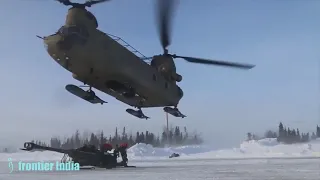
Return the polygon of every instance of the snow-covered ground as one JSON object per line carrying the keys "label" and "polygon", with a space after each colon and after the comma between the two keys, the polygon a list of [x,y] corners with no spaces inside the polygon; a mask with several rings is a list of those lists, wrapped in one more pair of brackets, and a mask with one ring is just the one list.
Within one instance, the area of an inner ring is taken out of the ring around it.
{"label": "snow-covered ground", "polygon": [[143,144],[137,144],[128,150],[129,157],[132,159],[151,159],[166,158],[170,155],[175,152],[180,154],[182,159],[209,159],[224,158],[222,159],[231,158],[261,158],[284,157],[320,157],[320,138],[316,140],[312,141],[308,143],[298,144],[293,144],[287,145],[278,143],[276,139],[269,138],[256,141],[245,141],[238,147],[230,149],[225,149],[213,151],[207,147],[203,146],[186,146],[175,148],[153,148],[152,146]]}
{"label": "snow-covered ground", "polygon": [[[261,158],[284,157],[320,157],[320,139],[315,140],[308,143],[300,144],[296,144],[288,145],[280,144],[274,139],[263,139],[258,141],[252,141],[244,142],[238,147],[230,149],[219,150],[213,151],[209,148],[205,146],[187,146],[171,148],[155,148],[150,145],[142,144],[137,144],[128,149],[128,154],[129,160],[145,160],[168,159],[168,156],[175,152],[182,156],[177,159],[215,159],[219,158],[223,159],[234,158]],[[57,153],[53,152],[43,151],[45,152],[28,152],[6,153],[0,153],[0,161],[7,161],[9,157],[14,161],[54,161],[62,159],[62,154]]]}
{"label": "snow-covered ground", "polygon": [[[53,180],[57,179],[82,180],[93,179],[98,180],[102,179],[125,180],[198,180],[211,179],[230,180],[241,180],[245,179],[250,180],[272,180],[276,179],[299,180],[303,179],[310,180],[319,180],[320,159],[315,157],[320,157],[320,139],[304,144],[286,145],[280,144],[274,139],[264,139],[257,141],[243,142],[239,147],[231,149],[213,151],[209,148],[204,146],[188,146],[176,148],[153,148],[152,146],[144,144],[137,144],[128,150],[129,160],[130,165],[134,165],[138,168],[121,168],[109,170],[103,169],[98,169],[90,171],[65,171],[35,172],[19,171],[17,162],[13,162],[14,171],[10,171],[7,160],[10,158],[14,161],[60,161],[62,154],[51,152],[30,152],[8,153],[0,153],[0,172],[0,180],[14,180],[18,179],[31,180]],[[180,153],[182,156],[178,158],[168,158],[173,152]],[[247,159],[249,158],[259,158],[257,159]]]}
{"label": "snow-covered ground", "polygon": [[79,171],[29,171],[19,171],[17,162],[13,164],[15,170],[12,173],[8,168],[8,162],[0,162],[0,180],[17,180],[21,179],[26,180],[55,180],[59,179],[76,180],[86,180],[90,179],[95,180],[104,180],[108,179],[117,180],[319,180],[320,175],[319,170],[320,166],[319,159],[258,159],[220,160],[216,159],[212,160],[180,160],[176,159],[164,160],[157,160],[130,162],[130,164],[138,166],[135,168],[120,168],[108,170],[104,169],[100,169]]}

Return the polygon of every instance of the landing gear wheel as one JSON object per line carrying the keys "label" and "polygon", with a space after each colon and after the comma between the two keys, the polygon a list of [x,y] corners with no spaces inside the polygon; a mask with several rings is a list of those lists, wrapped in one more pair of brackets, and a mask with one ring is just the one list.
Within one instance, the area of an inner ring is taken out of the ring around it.
{"label": "landing gear wheel", "polygon": [[[89,102],[89,103],[96,104],[102,104],[107,103],[107,102],[101,99],[97,96],[96,96],[94,91],[92,90],[91,86],[78,86],[70,84],[69,84],[67,85],[66,85],[65,89],[72,94],[80,98]],[[89,90],[85,90],[80,87],[89,87]]]}
{"label": "landing gear wheel", "polygon": [[144,115],[144,114],[141,109],[141,107],[137,107],[138,109],[139,110],[130,109],[126,109],[126,113],[127,112],[132,115],[141,119],[146,119],[146,120],[150,118],[150,117]]}
{"label": "landing gear wheel", "polygon": [[89,87],[89,90],[85,91],[89,94],[88,95],[86,98],[88,100],[92,100],[96,97],[95,93],[92,89],[92,87]]}
{"label": "landing gear wheel", "polygon": [[87,93],[89,93],[90,97],[95,97],[95,95],[94,91],[90,90],[88,90]]}
{"label": "landing gear wheel", "polygon": [[164,107],[163,110],[168,113],[176,117],[185,118],[186,116],[180,112],[178,108],[176,107],[178,106],[174,106],[174,108],[168,107]]}

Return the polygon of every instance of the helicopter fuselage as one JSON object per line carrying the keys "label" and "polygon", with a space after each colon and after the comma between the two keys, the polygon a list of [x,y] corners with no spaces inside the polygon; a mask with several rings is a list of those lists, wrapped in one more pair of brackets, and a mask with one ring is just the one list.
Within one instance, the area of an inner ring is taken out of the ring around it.
{"label": "helicopter fuselage", "polygon": [[177,106],[183,95],[181,88],[177,85],[175,81],[169,81],[155,68],[144,61],[132,52],[105,33],[97,29],[98,25],[96,19],[90,12],[85,9],[79,8],[71,8],[68,12],[65,25],[61,27],[57,33],[44,38],[45,45],[50,56],[59,64],[67,70],[71,72],[74,78],[84,83],[112,96],[126,104],[136,107],[152,107]]}

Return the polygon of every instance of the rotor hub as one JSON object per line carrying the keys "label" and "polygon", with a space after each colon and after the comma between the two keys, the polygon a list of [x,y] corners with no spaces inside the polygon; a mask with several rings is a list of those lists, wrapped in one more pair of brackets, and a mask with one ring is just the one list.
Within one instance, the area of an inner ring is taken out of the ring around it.
{"label": "rotor hub", "polygon": [[92,5],[108,1],[110,0],[88,0],[84,3],[80,4],[82,3],[74,3],[69,0],[55,0],[57,1],[65,5],[65,6],[69,6],[69,5],[75,8],[80,8],[91,7]]}
{"label": "rotor hub", "polygon": [[221,61],[215,60],[211,60],[199,58],[190,57],[182,56],[177,55],[168,53],[168,47],[171,43],[171,28],[172,18],[174,13],[175,5],[177,2],[177,0],[156,0],[157,2],[156,6],[157,10],[157,22],[160,42],[164,52],[163,56],[169,57],[174,59],[178,58],[183,59],[188,62],[201,64],[210,65],[222,66],[236,68],[246,69],[250,69],[254,67],[254,65],[246,64],[242,64],[238,63]]}

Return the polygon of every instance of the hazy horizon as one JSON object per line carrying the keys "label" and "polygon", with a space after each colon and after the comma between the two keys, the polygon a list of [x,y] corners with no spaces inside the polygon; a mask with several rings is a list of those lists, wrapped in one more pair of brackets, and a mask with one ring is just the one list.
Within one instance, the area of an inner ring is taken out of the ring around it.
{"label": "hazy horizon", "polygon": [[[280,120],[288,127],[298,128],[302,131],[314,131],[314,127],[320,123],[320,25],[318,21],[320,14],[320,1],[285,1],[271,0],[267,1],[235,0],[224,1],[206,0],[199,2],[185,0],[180,2],[173,23],[173,35],[172,44],[169,48],[171,53],[181,55],[255,64],[255,68],[247,71],[210,66],[196,65],[177,60],[177,72],[184,77],[179,85],[185,92],[178,108],[188,117],[183,119],[169,116],[170,124],[176,125],[201,132],[208,144],[212,144],[218,148],[237,146],[246,136],[247,132],[264,133],[265,130],[277,128]],[[147,121],[138,119],[126,113],[125,109],[130,107],[101,92],[96,93],[109,103],[102,106],[90,104],[68,93],[64,88],[67,84],[81,85],[70,74],[51,59],[46,51],[42,42],[36,35],[44,36],[54,33],[63,25],[68,8],[55,1],[37,1],[3,0],[0,7],[1,34],[0,73],[2,101],[0,103],[2,124],[0,128],[1,144],[9,142],[18,146],[25,141],[32,139],[47,139],[54,135],[69,135],[77,129],[82,130],[114,132],[115,127],[144,131],[158,132],[165,124],[165,114],[161,108],[145,109],[144,113],[152,118]],[[147,56],[162,53],[154,20],[154,1],[133,1],[116,0],[94,6],[89,9],[99,20],[99,30],[119,36]],[[226,130],[233,133],[228,134]]]}

